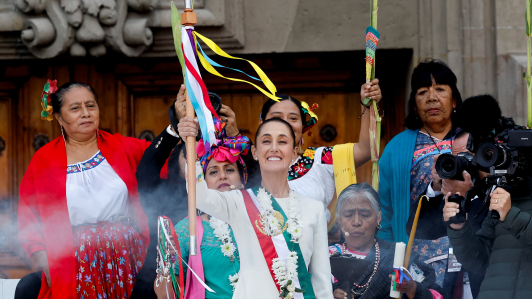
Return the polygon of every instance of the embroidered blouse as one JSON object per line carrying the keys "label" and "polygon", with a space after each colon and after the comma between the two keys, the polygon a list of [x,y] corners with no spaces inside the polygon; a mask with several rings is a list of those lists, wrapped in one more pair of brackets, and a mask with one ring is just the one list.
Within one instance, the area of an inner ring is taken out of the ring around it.
{"label": "embroidered blouse", "polygon": [[72,226],[90,223],[96,223],[100,221],[107,221],[112,220],[118,216],[127,216],[130,209],[130,204],[127,186],[114,170],[99,150],[95,155],[88,160],[67,166],[66,196],[70,221]]}
{"label": "embroidered blouse", "polygon": [[305,151],[289,168],[288,180],[290,188],[305,196],[322,202],[326,211],[327,221],[330,219],[330,213],[327,208],[333,197],[335,192],[334,170],[333,168],[332,147],[322,147],[316,148],[309,147]]}
{"label": "embroidered blouse", "polygon": [[[235,260],[233,264],[228,256],[224,256],[221,250],[222,242],[214,235],[214,230],[208,222],[202,221],[204,232],[200,247],[204,269],[204,273],[205,283],[217,293],[205,292],[205,298],[219,299],[224,298],[233,298],[233,287],[230,285],[229,276],[237,273],[240,269],[240,262],[238,252],[238,247],[235,251]],[[183,260],[188,261],[189,251],[189,225],[188,218],[182,220],[174,227],[178,238]],[[229,228],[230,235],[233,243],[237,246],[233,233],[233,229]],[[185,270],[187,266],[183,264]]]}

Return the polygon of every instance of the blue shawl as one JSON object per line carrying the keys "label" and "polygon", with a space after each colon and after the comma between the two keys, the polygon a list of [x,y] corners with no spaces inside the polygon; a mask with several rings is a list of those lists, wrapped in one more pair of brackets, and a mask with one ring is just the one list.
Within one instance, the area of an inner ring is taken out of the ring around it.
{"label": "blue shawl", "polygon": [[382,227],[379,231],[377,236],[390,242],[403,242],[408,243],[408,236],[406,233],[406,224],[409,218],[410,200],[410,182],[413,157],[417,135],[419,130],[413,130],[407,129],[393,138],[387,145],[379,161],[379,194],[382,213],[382,219],[381,223]]}

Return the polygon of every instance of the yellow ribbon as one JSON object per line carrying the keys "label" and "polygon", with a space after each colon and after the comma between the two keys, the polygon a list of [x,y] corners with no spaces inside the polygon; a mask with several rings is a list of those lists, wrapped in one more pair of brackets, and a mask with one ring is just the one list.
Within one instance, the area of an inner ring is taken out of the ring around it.
{"label": "yellow ribbon", "polygon": [[356,177],[355,162],[353,153],[354,143],[348,143],[346,144],[341,144],[334,146],[332,154],[333,158],[333,166],[336,191],[336,197],[328,206],[331,216],[328,226],[329,231],[337,221],[336,214],[336,206],[338,197],[345,188],[352,184],[356,184],[357,182]]}
{"label": "yellow ribbon", "polygon": [[207,62],[200,52],[201,51],[196,51],[201,63],[206,70],[210,73],[217,76],[230,80],[238,82],[248,83],[256,88],[271,99],[277,101],[281,98],[276,97],[275,94],[277,91],[275,86],[267,76],[261,68],[251,61],[241,58],[232,56],[223,51],[218,45],[211,40],[194,31],[194,36],[199,38],[214,52],[219,55],[227,58],[248,61],[257,73],[268,90],[267,91],[256,85],[248,81],[234,78],[226,77],[222,75],[211,65]]}

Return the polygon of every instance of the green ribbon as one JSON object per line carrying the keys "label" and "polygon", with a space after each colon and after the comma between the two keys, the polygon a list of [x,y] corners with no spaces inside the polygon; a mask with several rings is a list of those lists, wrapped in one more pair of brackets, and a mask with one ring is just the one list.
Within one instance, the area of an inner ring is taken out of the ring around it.
{"label": "green ribbon", "polygon": [[[291,242],[291,235],[286,229],[283,233],[283,237],[285,238],[287,245],[292,244],[292,251],[296,251],[298,258],[298,265],[297,269],[300,286],[300,288],[305,291],[302,293],[305,299],[316,298],[311,281],[311,275],[308,271],[305,261],[300,248],[299,243],[295,243]],[[269,194],[272,201],[272,206],[274,210],[279,212],[283,217],[286,224],[288,219],[283,210],[279,204],[276,200],[271,194],[266,191]],[[260,187],[256,187],[252,189],[256,197]]]}

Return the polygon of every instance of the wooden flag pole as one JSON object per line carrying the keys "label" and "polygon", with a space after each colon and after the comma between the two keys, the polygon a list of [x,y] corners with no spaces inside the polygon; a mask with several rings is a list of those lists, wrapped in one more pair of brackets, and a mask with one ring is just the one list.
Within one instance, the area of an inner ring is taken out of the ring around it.
{"label": "wooden flag pole", "polygon": [[[187,163],[188,193],[188,203],[189,225],[189,255],[197,255],[196,218],[196,167],[195,169],[196,161],[196,138],[192,136],[188,136],[186,139]],[[185,0],[185,12],[181,14],[181,24],[185,26],[194,26],[197,22],[197,18],[190,4],[190,0]],[[186,99],[186,116],[194,118],[195,114],[194,109],[187,92],[185,93]]]}

